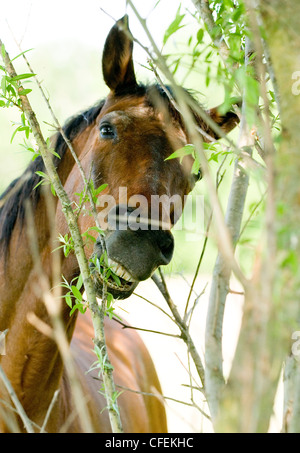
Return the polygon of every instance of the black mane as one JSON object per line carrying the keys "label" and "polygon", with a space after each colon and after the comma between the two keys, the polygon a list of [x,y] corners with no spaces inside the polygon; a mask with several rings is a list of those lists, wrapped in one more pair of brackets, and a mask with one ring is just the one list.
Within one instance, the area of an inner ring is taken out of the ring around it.
{"label": "black mane", "polygon": [[[41,181],[41,176],[35,173],[40,171],[45,172],[45,167],[42,159],[39,155],[33,162],[31,162],[23,174],[12,182],[0,197],[0,252],[7,253],[11,236],[17,220],[23,224],[25,216],[25,201],[30,200],[34,210],[39,200],[42,186],[37,184]],[[159,96],[166,104],[169,110],[170,115],[180,121],[180,116],[173,106],[164,90],[159,85],[137,85],[115,95],[119,96],[134,96],[136,97],[145,96],[145,102],[151,107],[155,108],[155,94]],[[70,119],[63,128],[67,138],[71,141],[79,134],[95,121],[103,106],[105,101],[102,101],[91,108]],[[55,166],[58,166],[67,149],[65,141],[61,134],[59,133],[56,140],[55,147],[55,152],[59,157],[53,156]],[[172,96],[171,88],[167,87],[167,88]]]}

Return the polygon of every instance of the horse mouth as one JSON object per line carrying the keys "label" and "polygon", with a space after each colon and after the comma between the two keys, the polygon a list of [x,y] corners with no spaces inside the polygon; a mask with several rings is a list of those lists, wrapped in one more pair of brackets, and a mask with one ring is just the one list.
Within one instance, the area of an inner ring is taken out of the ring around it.
{"label": "horse mouth", "polygon": [[124,299],[130,296],[136,287],[138,282],[121,264],[110,258],[107,258],[107,265],[99,264],[96,271],[95,265],[91,264],[92,273],[92,277],[96,290],[98,296],[102,298],[103,294],[103,287],[105,286],[107,292],[113,295],[114,299]]}

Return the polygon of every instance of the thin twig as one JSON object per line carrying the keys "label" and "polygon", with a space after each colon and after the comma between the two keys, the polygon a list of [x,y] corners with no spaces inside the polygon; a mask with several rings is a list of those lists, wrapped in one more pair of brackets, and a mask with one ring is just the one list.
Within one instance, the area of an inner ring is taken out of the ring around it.
{"label": "thin twig", "polygon": [[225,62],[229,55],[229,48],[227,45],[223,35],[219,26],[215,23],[211,9],[209,7],[209,2],[206,0],[192,0],[195,6],[199,12],[201,17],[212,40],[215,45],[219,50],[220,54]]}
{"label": "thin twig", "polygon": [[125,323],[121,320],[116,317],[113,317],[113,319],[121,325],[122,325],[124,329],[132,329],[140,331],[158,334],[168,336],[175,338],[179,338],[180,340],[181,336],[179,335],[173,334],[165,332],[158,331],[149,329],[146,329],[129,325]]}
{"label": "thin twig", "polygon": [[173,322],[175,322],[174,318],[161,307],[158,305],[152,302],[148,299],[143,296],[140,295],[134,292],[133,294],[138,297],[142,299],[159,310],[165,315]]}
{"label": "thin twig", "polygon": [[255,205],[251,211],[248,218],[247,219],[244,224],[242,228],[241,229],[238,239],[239,242],[246,229],[256,211],[262,203],[264,200],[266,195],[266,191],[262,196],[261,198]]}
{"label": "thin twig", "polygon": [[[16,414],[18,414],[18,410],[6,401],[4,399],[0,398],[0,412],[2,412],[1,404],[2,405],[4,406],[11,411]],[[37,430],[34,432],[40,432],[41,428],[38,424],[31,420],[30,419],[32,426]],[[14,425],[10,432],[15,433],[16,433],[20,432],[20,428],[18,425]],[[6,412],[4,417],[3,418],[5,421],[5,416],[7,416],[7,412]],[[10,421],[6,419],[6,423],[10,423]]]}
{"label": "thin twig", "polygon": [[[206,249],[208,241],[210,226],[211,228],[211,224],[213,217],[213,211],[212,209],[208,219],[203,246],[201,252],[196,269],[194,275],[189,294],[187,300],[184,313],[184,318],[182,319],[186,322],[188,318],[188,307],[192,292],[194,288],[195,283],[199,273]],[[227,158],[227,155],[225,155],[217,171],[216,176],[216,187],[218,191],[218,189],[224,177],[225,172],[219,177],[222,168]]]}
{"label": "thin twig", "polygon": [[[125,391],[129,391],[129,392],[146,396],[149,396],[161,399],[163,400],[175,402],[189,407],[195,407],[195,406],[194,402],[190,403],[171,397],[159,394],[149,392],[145,392],[132,389],[122,385],[116,384],[116,387],[121,389]],[[199,408],[197,407],[202,414],[207,418],[210,419],[209,415],[207,414]],[[96,380],[102,381],[102,379],[96,376],[92,378]]]}
{"label": "thin twig", "polygon": [[186,315],[186,320],[188,328],[189,330],[191,323],[192,317],[195,309],[199,302],[199,301],[203,295],[204,295],[208,285],[208,282],[206,282],[201,292],[196,298],[193,305]]}
{"label": "thin twig", "polygon": [[44,433],[47,424],[53,408],[59,394],[60,390],[59,389],[54,392],[53,397],[47,411],[40,433]]}
{"label": "thin twig", "polygon": [[199,376],[202,383],[203,388],[205,388],[205,376],[203,364],[192,339],[189,333],[188,329],[186,325],[183,321],[177,309],[177,308],[172,300],[167,288],[163,275],[159,267],[160,278],[155,274],[152,275],[152,279],[162,294],[168,305],[175,319],[177,324],[181,331],[181,337],[185,342],[192,357]]}
{"label": "thin twig", "polygon": [[7,390],[9,395],[15,406],[18,414],[22,420],[25,428],[28,433],[33,433],[35,432],[33,428],[31,420],[28,417],[14,390],[1,365],[0,366],[0,377],[4,384]]}

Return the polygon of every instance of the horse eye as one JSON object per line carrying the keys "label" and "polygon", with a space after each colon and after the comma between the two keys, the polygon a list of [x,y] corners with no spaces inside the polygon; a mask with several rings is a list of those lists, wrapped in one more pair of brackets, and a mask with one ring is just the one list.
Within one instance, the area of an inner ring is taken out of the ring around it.
{"label": "horse eye", "polygon": [[104,124],[100,126],[100,134],[101,138],[108,139],[114,138],[115,136],[115,132],[114,127],[109,124]]}

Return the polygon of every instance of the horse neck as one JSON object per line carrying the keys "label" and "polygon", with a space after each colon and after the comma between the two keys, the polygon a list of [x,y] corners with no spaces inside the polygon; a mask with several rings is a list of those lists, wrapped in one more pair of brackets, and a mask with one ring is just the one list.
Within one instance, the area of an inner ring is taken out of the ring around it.
{"label": "horse neck", "polygon": [[[67,225],[64,221],[57,197],[53,198],[49,190],[46,189],[42,191],[36,204],[30,206],[30,211],[25,209],[30,218],[30,223],[23,219],[18,216],[10,237],[7,251],[0,251],[0,330],[4,330],[3,321],[4,323],[11,317],[9,312],[13,313],[20,301],[24,304],[25,291],[28,291],[28,285],[33,288],[34,282],[42,272],[52,285],[52,270],[51,268],[53,244],[51,244],[51,228],[53,228],[53,215],[58,221],[62,235],[66,233]],[[58,168],[58,172],[63,185],[74,166],[74,159],[66,152]],[[33,259],[33,249],[38,247],[38,261]],[[49,197],[52,197],[51,202],[51,213],[49,207]],[[41,267],[37,269],[38,262],[41,262]],[[31,289],[30,294],[38,292]],[[62,265],[66,266],[62,260]]]}
{"label": "horse neck", "polygon": [[[23,288],[34,269],[35,262],[32,258],[32,247],[33,243],[29,241],[28,236],[29,231],[25,221],[21,221],[18,217],[13,229],[8,248],[8,253],[0,253],[0,290],[3,289],[0,293],[0,307],[3,306],[3,302],[6,298],[10,300],[10,305],[13,310],[14,302],[18,300],[20,292],[23,292]],[[53,230],[53,216],[55,216],[56,228],[56,233],[64,235],[68,232],[68,227],[59,202],[57,197],[53,198],[49,190],[44,193],[42,192],[36,205],[31,207],[33,216],[34,241],[34,245],[38,245],[40,257],[43,265],[43,273],[51,280],[51,262],[53,245],[50,240],[51,235],[49,230]],[[83,189],[83,184],[73,157],[67,149],[57,168],[58,175],[68,194],[72,202],[74,193]],[[87,162],[84,150],[84,145],[88,140],[93,125],[91,125],[72,141],[73,148],[79,158],[82,154]],[[67,263],[64,259],[62,265],[65,272],[64,276],[68,279],[74,272],[74,261],[71,256]],[[52,212],[50,212],[46,197],[52,197]],[[0,331],[1,329],[1,310],[0,312]],[[73,183],[67,183],[70,179]],[[79,181],[76,186],[75,181]]]}
{"label": "horse neck", "polygon": [[[44,417],[54,392],[60,386],[63,371],[63,367],[56,344],[33,326],[29,321],[28,314],[33,313],[45,323],[51,324],[50,318],[44,303],[41,288],[41,277],[49,283],[49,288],[53,286],[52,271],[53,245],[51,241],[47,204],[44,196],[41,196],[33,212],[35,241],[39,249],[39,258],[40,266],[37,266],[32,256],[32,249],[25,224],[17,220],[13,230],[7,256],[2,255],[0,263],[0,331],[8,330],[5,341],[5,355],[0,356],[0,362],[7,376],[15,390],[28,415],[37,422]],[[76,259],[72,256],[67,259],[61,253],[61,272],[67,280],[71,281],[77,269]],[[74,160],[67,151],[58,168],[58,172],[63,183],[74,168]],[[62,318],[69,341],[71,339],[75,325],[76,315],[70,318],[68,304],[62,303]],[[59,203],[55,201],[56,214],[59,231],[64,235],[67,228]]]}

